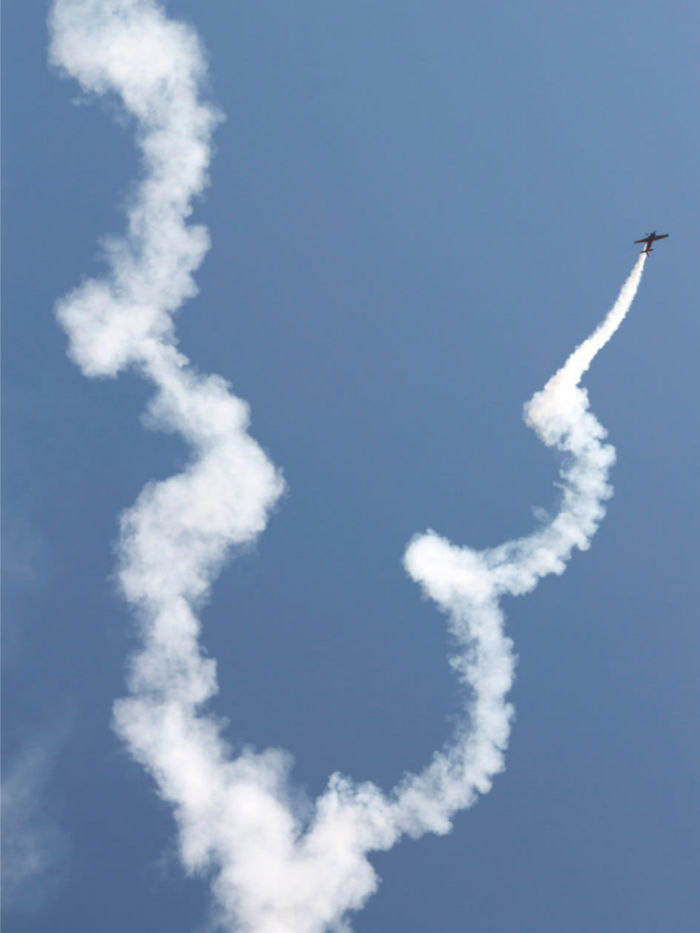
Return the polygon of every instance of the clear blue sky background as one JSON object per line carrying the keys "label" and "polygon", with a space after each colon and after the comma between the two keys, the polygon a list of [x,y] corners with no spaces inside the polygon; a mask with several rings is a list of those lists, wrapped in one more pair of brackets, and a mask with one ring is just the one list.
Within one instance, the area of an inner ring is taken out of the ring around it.
{"label": "clear blue sky background", "polygon": [[[617,0],[498,2],[171,0],[167,10],[194,23],[211,55],[211,97],[228,116],[217,132],[211,191],[195,210],[215,244],[197,276],[201,291],[178,318],[181,347],[203,371],[223,374],[253,407],[252,433],[284,470],[290,490],[257,549],[225,572],[205,613],[205,645],[218,660],[221,691],[215,703],[233,742],[283,746],[295,754],[295,779],[317,794],[334,769],[390,787],[406,769],[420,768],[449,734],[458,699],[447,667],[445,621],[403,573],[400,556],[412,535],[431,526],[455,542],[483,548],[530,530],[533,507],[556,503],[557,463],[521,421],[522,405],[606,313],[638,255],[632,241],[654,226],[671,235],[651,257],[633,313],[586,378],[594,410],[618,449],[614,500],[589,553],[576,554],[566,574],[505,605],[520,661],[513,698],[518,713],[505,772],[448,837],[409,842],[373,860],[385,882],[354,923],[357,933],[537,933],[695,933],[700,915],[698,472],[698,199],[700,9],[694,0]],[[23,0],[4,9],[4,657],[4,772],[17,775],[32,750],[46,749],[27,818],[49,856],[45,870],[6,903],[7,933],[194,931],[206,915],[207,885],[184,878],[174,855],[172,817],[110,730],[111,705],[124,691],[124,661],[136,645],[130,619],[110,581],[118,514],[150,479],[180,468],[186,452],[177,439],[148,433],[138,424],[149,390],[133,376],[88,382],[65,356],[66,339],[52,316],[52,304],[87,273],[99,273],[97,239],[124,228],[123,203],[139,170],[131,135],[108,106],[72,106],[78,88],[48,72],[44,0]]]}

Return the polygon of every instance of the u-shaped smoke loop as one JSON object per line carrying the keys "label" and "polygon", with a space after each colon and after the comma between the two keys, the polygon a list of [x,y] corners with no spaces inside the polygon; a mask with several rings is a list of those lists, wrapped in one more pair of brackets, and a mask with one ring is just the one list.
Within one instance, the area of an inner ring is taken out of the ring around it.
{"label": "u-shaped smoke loop", "polygon": [[500,596],[528,593],[546,573],[561,573],[574,548],[586,549],[603,515],[614,449],[603,442],[606,433],[590,411],[580,378],[627,313],[639,285],[645,258],[642,254],[608,318],[525,408],[525,419],[545,443],[564,454],[562,503],[558,515],[530,536],[482,551],[456,547],[433,532],[416,537],[405,552],[405,569],[445,612],[459,648],[451,663],[470,696],[452,742],[419,774],[406,776],[391,793],[333,774],[323,795],[303,813],[296,810],[288,779],[291,757],[277,749],[233,755],[204,705],[217,691],[215,663],[201,652],[196,607],[206,598],[219,569],[235,548],[256,540],[283,490],[283,478],[248,433],[249,409],[220,377],[199,375],[175,346],[172,314],[197,291],[192,276],[209,246],[203,227],[187,224],[193,198],[205,188],[217,113],[200,98],[206,60],[193,29],[168,19],[155,0],[56,0],[50,16],[51,61],[92,94],[117,94],[135,123],[145,172],[129,211],[127,235],[107,245],[108,276],[85,281],[58,304],[57,316],[69,335],[71,356],[87,376],[113,376],[129,366],[138,369],[157,388],[145,420],[150,427],[178,432],[192,448],[192,458],[183,473],[147,486],[121,519],[119,578],[124,595],[137,613],[144,643],[130,663],[128,697],[115,703],[114,726],[132,754],[154,778],[159,795],[172,805],[178,825],[181,856],[187,870],[210,872],[219,922],[228,928],[256,933],[318,933],[327,928],[342,929],[348,911],[360,908],[378,884],[367,854],[393,846],[402,834],[447,833],[454,815],[488,790],[503,764],[512,713],[506,698],[513,679],[512,641],[504,635]]}

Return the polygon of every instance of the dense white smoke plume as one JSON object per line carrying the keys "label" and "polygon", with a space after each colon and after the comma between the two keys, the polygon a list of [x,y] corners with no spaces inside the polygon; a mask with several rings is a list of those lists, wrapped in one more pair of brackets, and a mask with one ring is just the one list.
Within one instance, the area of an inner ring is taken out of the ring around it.
{"label": "dense white smoke plume", "polygon": [[203,657],[198,644],[199,622],[193,610],[206,598],[215,575],[233,549],[258,537],[284,485],[279,474],[247,432],[248,411],[220,377],[200,377],[176,348],[171,314],[197,291],[191,276],[208,248],[206,230],[186,224],[192,198],[204,188],[216,113],[199,99],[205,66],[200,44],[190,28],[170,20],[153,0],[57,0],[50,15],[51,62],[79,81],[85,92],[117,95],[135,120],[145,173],[131,205],[127,236],[108,245],[108,277],[87,281],[60,302],[57,313],[70,338],[70,354],[87,376],[110,376],[134,366],[157,388],[148,412],[148,426],[179,432],[193,451],[184,473],[147,486],[121,520],[119,580],[140,622],[143,644],[129,668],[129,696],[115,705],[115,727],[133,755],[152,774],[159,793],[175,810],[182,861],[188,870],[210,875],[220,926],[252,933],[311,933],[344,928],[347,912],[361,907],[378,883],[367,854],[392,847],[403,834],[448,833],[453,815],[487,790],[502,766],[512,712],[505,698],[513,680],[512,642],[504,635],[499,596],[529,592],[548,573],[561,573],[574,547],[585,549],[603,514],[614,449],[601,443],[606,433],[591,413],[579,379],[630,308],[646,259],[642,254],[608,318],[525,408],[525,418],[545,443],[563,452],[563,501],[557,516],[530,536],[481,552],[456,547],[432,532],[413,539],[404,558],[407,571],[444,610],[460,648],[451,662],[471,696],[453,740],[420,774],[407,776],[391,793],[335,774],[321,798],[300,809],[287,781],[291,758],[279,749],[233,756],[205,705],[217,690],[214,662]]}

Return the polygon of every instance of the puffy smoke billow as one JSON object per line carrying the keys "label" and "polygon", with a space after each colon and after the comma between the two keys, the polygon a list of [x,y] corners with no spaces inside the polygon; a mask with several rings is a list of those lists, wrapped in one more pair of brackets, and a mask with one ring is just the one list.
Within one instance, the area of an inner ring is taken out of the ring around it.
{"label": "puffy smoke billow", "polygon": [[192,198],[204,188],[217,114],[200,97],[206,63],[193,30],[169,19],[153,0],[56,0],[50,16],[51,61],[90,93],[116,95],[134,119],[145,172],[129,211],[127,236],[108,245],[108,276],[85,282],[61,301],[56,312],[70,338],[70,354],[87,376],[112,376],[131,366],[154,384],[156,392],[148,411],[148,426],[179,432],[193,451],[186,471],[161,483],[150,483],[121,519],[119,581],[139,621],[143,644],[129,666],[129,696],[115,703],[115,728],[174,811],[183,866],[211,878],[217,920],[223,928],[260,933],[311,933],[345,928],[348,913],[361,907],[378,885],[368,854],[392,847],[403,834],[448,833],[454,813],[470,805],[502,769],[512,713],[506,697],[513,680],[512,642],[504,635],[500,596],[527,593],[548,573],[561,573],[574,548],[587,548],[611,492],[606,476],[615,456],[578,383],[594,356],[623,319],[638,287],[645,257],[641,257],[607,320],[525,408],[525,418],[545,443],[563,452],[563,499],[558,515],[531,535],[482,552],[454,546],[433,532],[414,538],[405,555],[406,570],[443,609],[459,647],[451,663],[470,696],[452,742],[418,775],[409,775],[390,792],[334,774],[322,796],[300,809],[288,779],[291,757],[278,749],[233,755],[205,704],[217,691],[215,664],[200,652],[196,606],[206,598],[217,572],[234,549],[257,539],[283,489],[282,477],[248,433],[248,408],[220,377],[198,375],[175,346],[172,313],[197,291],[192,278],[209,244],[205,229],[187,224]]}

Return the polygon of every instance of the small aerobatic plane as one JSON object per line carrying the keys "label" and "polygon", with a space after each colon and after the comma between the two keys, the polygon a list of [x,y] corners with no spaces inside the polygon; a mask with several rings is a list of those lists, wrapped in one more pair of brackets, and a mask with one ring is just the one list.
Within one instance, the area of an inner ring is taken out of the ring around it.
{"label": "small aerobatic plane", "polygon": [[653,250],[651,244],[655,241],[666,238],[670,235],[666,234],[662,235],[657,235],[656,231],[652,231],[648,236],[639,240],[635,241],[635,243],[645,243],[646,245],[642,252],[648,254]]}

